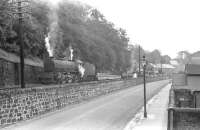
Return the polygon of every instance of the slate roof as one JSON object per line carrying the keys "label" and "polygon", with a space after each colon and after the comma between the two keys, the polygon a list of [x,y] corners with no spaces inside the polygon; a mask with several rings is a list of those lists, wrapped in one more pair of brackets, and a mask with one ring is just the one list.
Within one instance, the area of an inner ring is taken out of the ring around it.
{"label": "slate roof", "polygon": [[200,63],[199,65],[197,64],[188,64],[185,66],[185,70],[186,74],[191,75],[200,75]]}
{"label": "slate roof", "polygon": [[200,57],[192,57],[191,59],[191,63],[194,64],[199,64],[200,66]]}
{"label": "slate roof", "polygon": [[[16,63],[20,63],[20,59],[19,56],[16,55],[12,53],[9,53],[1,49],[0,50],[0,59],[1,59],[11,62]],[[40,59],[35,57],[33,58],[25,58],[24,61],[26,65],[36,66],[39,67],[43,67],[44,65],[43,66],[43,61]]]}
{"label": "slate roof", "polygon": [[174,69],[175,67],[170,64],[157,64],[153,67],[157,68],[170,69]]}

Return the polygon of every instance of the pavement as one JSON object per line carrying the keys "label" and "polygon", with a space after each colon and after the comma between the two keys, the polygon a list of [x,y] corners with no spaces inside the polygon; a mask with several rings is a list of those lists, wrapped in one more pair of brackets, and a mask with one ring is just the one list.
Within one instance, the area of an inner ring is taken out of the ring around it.
{"label": "pavement", "polygon": [[[52,113],[47,114],[37,118],[19,123],[15,125],[5,128],[5,130],[123,130],[127,124],[143,106],[143,85],[138,85],[106,95],[99,97],[89,101],[74,105]],[[161,90],[161,88],[169,82],[169,80],[163,80],[165,81],[160,81],[149,83],[147,85],[147,99],[150,99]]]}
{"label": "pavement", "polygon": [[147,118],[144,118],[143,113],[144,112],[143,107],[134,117],[127,125],[124,130],[167,130],[167,117],[168,119],[167,111],[169,95],[169,91],[171,87],[171,84],[170,84],[165,87],[156,95],[147,103]]}

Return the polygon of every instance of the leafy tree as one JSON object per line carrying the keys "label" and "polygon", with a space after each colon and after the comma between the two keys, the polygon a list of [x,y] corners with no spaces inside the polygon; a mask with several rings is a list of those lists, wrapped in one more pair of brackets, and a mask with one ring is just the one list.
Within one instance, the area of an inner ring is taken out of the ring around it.
{"label": "leafy tree", "polygon": [[151,59],[152,63],[157,64],[161,63],[161,55],[160,51],[156,49],[157,50],[152,51],[150,54]]}
{"label": "leafy tree", "polygon": [[[25,56],[35,56],[42,57],[44,52],[46,52],[45,45],[45,41],[44,41],[46,33],[47,26],[46,24],[48,20],[46,16],[46,12],[48,12],[48,7],[44,3],[32,1],[30,5],[32,9],[32,14],[31,19],[25,20],[24,21],[22,27],[23,31],[23,35],[24,47]],[[1,13],[0,11],[0,19],[1,23],[0,27],[1,33],[0,40],[1,38],[1,48],[7,51],[19,54],[19,45],[22,43],[19,43],[19,36],[18,32],[19,28],[19,23],[17,19],[17,17],[12,17],[12,16],[9,3],[5,0],[4,0],[0,2],[0,6]]]}
{"label": "leafy tree", "polygon": [[62,40],[63,38],[63,43],[59,44],[56,44],[56,50],[57,55],[61,56],[62,49],[67,48],[70,44],[74,48],[76,57],[77,57],[84,61],[87,61],[96,65],[99,71],[108,71],[116,72],[121,69],[121,70],[125,71],[128,66],[129,62],[127,62],[127,58],[129,53],[127,49],[129,40],[126,33],[125,29],[116,29],[112,23],[108,22],[102,14],[98,10],[86,5],[79,3],[66,1],[59,5],[59,8],[57,12],[58,18],[58,25],[63,35]]}
{"label": "leafy tree", "polygon": [[[12,45],[10,43],[9,45],[9,40],[13,38],[15,35],[16,37],[16,33],[13,29],[12,31],[12,18],[14,17],[12,17],[10,5],[8,1],[6,0],[1,0],[0,3],[0,47],[3,48],[11,48]],[[15,44],[12,46],[16,47],[16,44]]]}

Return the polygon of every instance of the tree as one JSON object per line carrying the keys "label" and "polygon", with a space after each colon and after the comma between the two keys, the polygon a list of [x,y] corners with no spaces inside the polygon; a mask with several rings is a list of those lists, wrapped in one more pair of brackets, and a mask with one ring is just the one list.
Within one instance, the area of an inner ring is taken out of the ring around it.
{"label": "tree", "polygon": [[[127,58],[129,53],[127,49],[128,47],[129,38],[128,38],[125,29],[116,29],[113,23],[108,22],[103,15],[97,9],[93,9],[92,7],[78,3],[79,4],[67,1],[59,5],[59,8],[57,12],[58,18],[58,27],[60,28],[63,35],[63,43],[59,44],[56,44],[56,50],[55,48],[56,53],[61,53],[60,49],[68,47],[69,44],[71,44],[75,51],[77,57],[84,61],[88,61],[89,62],[95,64],[100,71],[111,71],[115,72],[116,71],[121,70],[125,71],[129,63]],[[62,54],[57,54],[60,55]]]}
{"label": "tree", "polygon": [[[8,48],[12,47],[12,45],[7,41],[10,39],[11,39],[16,36],[16,32],[13,30],[12,29],[12,18],[13,18],[11,13],[11,9],[9,4],[7,0],[1,0],[0,3],[0,47],[5,49]],[[13,46],[16,47],[15,43]]]}
{"label": "tree", "polygon": [[170,64],[171,59],[170,56],[166,55],[162,56],[161,57],[162,64]]}
{"label": "tree", "polygon": [[151,52],[147,55],[147,59],[150,60],[148,61],[154,64],[158,64],[161,63],[161,54],[159,50],[155,49],[155,50]]}
{"label": "tree", "polygon": [[[23,34],[24,48],[25,56],[35,56],[42,57],[44,52],[46,52],[45,45],[45,41],[44,41],[46,33],[47,26],[46,24],[48,20],[46,16],[46,12],[48,12],[48,8],[46,4],[40,2],[32,1],[30,4],[32,12],[32,18],[29,20],[24,20],[23,25]],[[0,18],[0,23],[1,23],[0,27],[0,31],[1,37],[0,35],[1,43],[1,48],[7,51],[19,54],[19,46],[20,44],[18,40],[19,39],[18,34],[19,25],[18,20],[17,21],[14,17],[10,17],[13,15],[7,12],[11,12],[9,6],[10,6],[7,0],[2,0],[0,4],[0,11],[1,9]],[[8,13],[9,14],[11,15],[9,17]]]}

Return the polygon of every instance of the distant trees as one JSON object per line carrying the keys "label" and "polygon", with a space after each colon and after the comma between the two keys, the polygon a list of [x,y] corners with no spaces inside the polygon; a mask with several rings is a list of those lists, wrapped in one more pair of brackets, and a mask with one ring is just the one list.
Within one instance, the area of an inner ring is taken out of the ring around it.
{"label": "distant trees", "polygon": [[166,64],[170,64],[171,58],[171,57],[167,55],[163,55],[165,56],[162,56],[162,63]]}
{"label": "distant trees", "polygon": [[149,61],[150,62],[156,64],[170,64],[171,57],[167,55],[161,55],[161,52],[159,50],[155,49],[154,51],[147,53],[147,58]]}
{"label": "distant trees", "polygon": [[[157,64],[169,64],[171,59],[170,57],[171,56],[165,55],[162,56],[160,51],[156,49],[151,52],[144,50],[140,45],[140,58],[142,61],[142,56],[144,55],[146,56],[146,60],[150,63]],[[131,66],[132,64],[131,69],[133,71],[139,71],[137,70],[139,67],[139,45],[129,45],[129,49],[131,50]]]}

